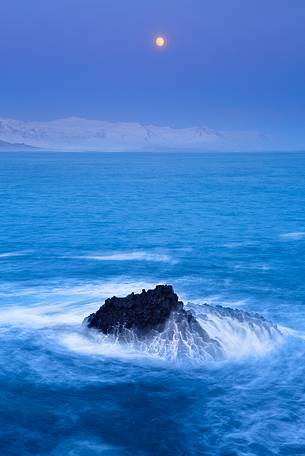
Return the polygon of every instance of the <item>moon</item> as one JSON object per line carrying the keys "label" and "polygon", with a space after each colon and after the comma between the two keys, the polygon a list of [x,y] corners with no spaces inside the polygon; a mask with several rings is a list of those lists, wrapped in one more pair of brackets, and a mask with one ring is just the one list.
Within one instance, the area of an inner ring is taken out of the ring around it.
{"label": "moon", "polygon": [[164,47],[166,43],[166,41],[164,37],[163,36],[159,36],[155,38],[155,45],[160,48]]}

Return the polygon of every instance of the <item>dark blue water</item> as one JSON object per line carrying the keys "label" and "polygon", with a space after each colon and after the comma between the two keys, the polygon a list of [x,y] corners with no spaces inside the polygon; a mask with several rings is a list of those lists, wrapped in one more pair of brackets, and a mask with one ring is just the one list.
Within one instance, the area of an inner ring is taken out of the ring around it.
{"label": "dark blue water", "polygon": [[[305,455],[305,154],[63,154],[1,153],[0,158],[0,393],[0,454],[69,456],[118,455],[138,456],[175,455],[240,456]],[[84,317],[97,309],[106,297],[140,290],[158,283],[171,283],[185,302],[217,304],[261,314],[278,325],[283,335],[279,341],[226,319],[212,321],[225,350],[225,360],[202,361],[192,352],[190,358],[176,362],[163,354],[115,344],[88,335],[81,324]]]}

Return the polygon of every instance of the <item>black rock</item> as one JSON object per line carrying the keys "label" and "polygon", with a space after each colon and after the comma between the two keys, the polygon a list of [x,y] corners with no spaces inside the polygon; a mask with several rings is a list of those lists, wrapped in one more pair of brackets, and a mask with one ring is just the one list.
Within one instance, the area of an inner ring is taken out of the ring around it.
{"label": "black rock", "polygon": [[183,302],[179,301],[177,296],[170,285],[158,285],[152,290],[143,291],[139,294],[132,294],[122,298],[114,297],[107,299],[97,312],[92,314],[85,319],[85,324],[90,328],[94,328],[106,334],[119,333],[127,329],[135,330],[139,334],[146,334],[153,330],[162,331],[171,316],[174,315],[176,321],[183,325],[199,332],[202,337],[207,340],[209,338],[207,334],[201,327],[193,315],[183,308]]}

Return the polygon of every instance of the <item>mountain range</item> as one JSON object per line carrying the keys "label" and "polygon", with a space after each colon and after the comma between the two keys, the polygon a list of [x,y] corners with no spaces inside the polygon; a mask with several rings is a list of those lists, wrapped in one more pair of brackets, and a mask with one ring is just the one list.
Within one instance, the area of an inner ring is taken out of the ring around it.
{"label": "mountain range", "polygon": [[96,120],[91,120],[75,117],[47,121],[23,121],[6,118],[0,118],[0,150],[34,150],[65,151],[106,151],[110,152],[139,151],[171,151],[175,150],[188,151],[213,151],[266,150],[272,147],[269,136],[257,132],[219,131],[204,127],[175,128],[167,126],[146,125],[134,122],[112,122]]}

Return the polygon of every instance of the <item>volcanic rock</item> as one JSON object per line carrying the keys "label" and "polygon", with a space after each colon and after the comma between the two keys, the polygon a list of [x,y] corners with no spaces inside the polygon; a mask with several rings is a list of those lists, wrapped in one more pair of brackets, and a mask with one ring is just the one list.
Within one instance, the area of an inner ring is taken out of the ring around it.
{"label": "volcanic rock", "polygon": [[144,290],[139,294],[132,293],[126,297],[116,297],[108,298],[96,313],[92,314],[85,319],[85,324],[90,328],[94,328],[106,334],[119,334],[127,329],[135,330],[138,335],[144,335],[153,330],[162,331],[172,315],[179,325],[197,331],[203,339],[208,340],[209,336],[199,324],[194,316],[183,308],[183,302],[178,300],[178,296],[174,292],[172,286],[168,285],[158,285],[152,290]]}

